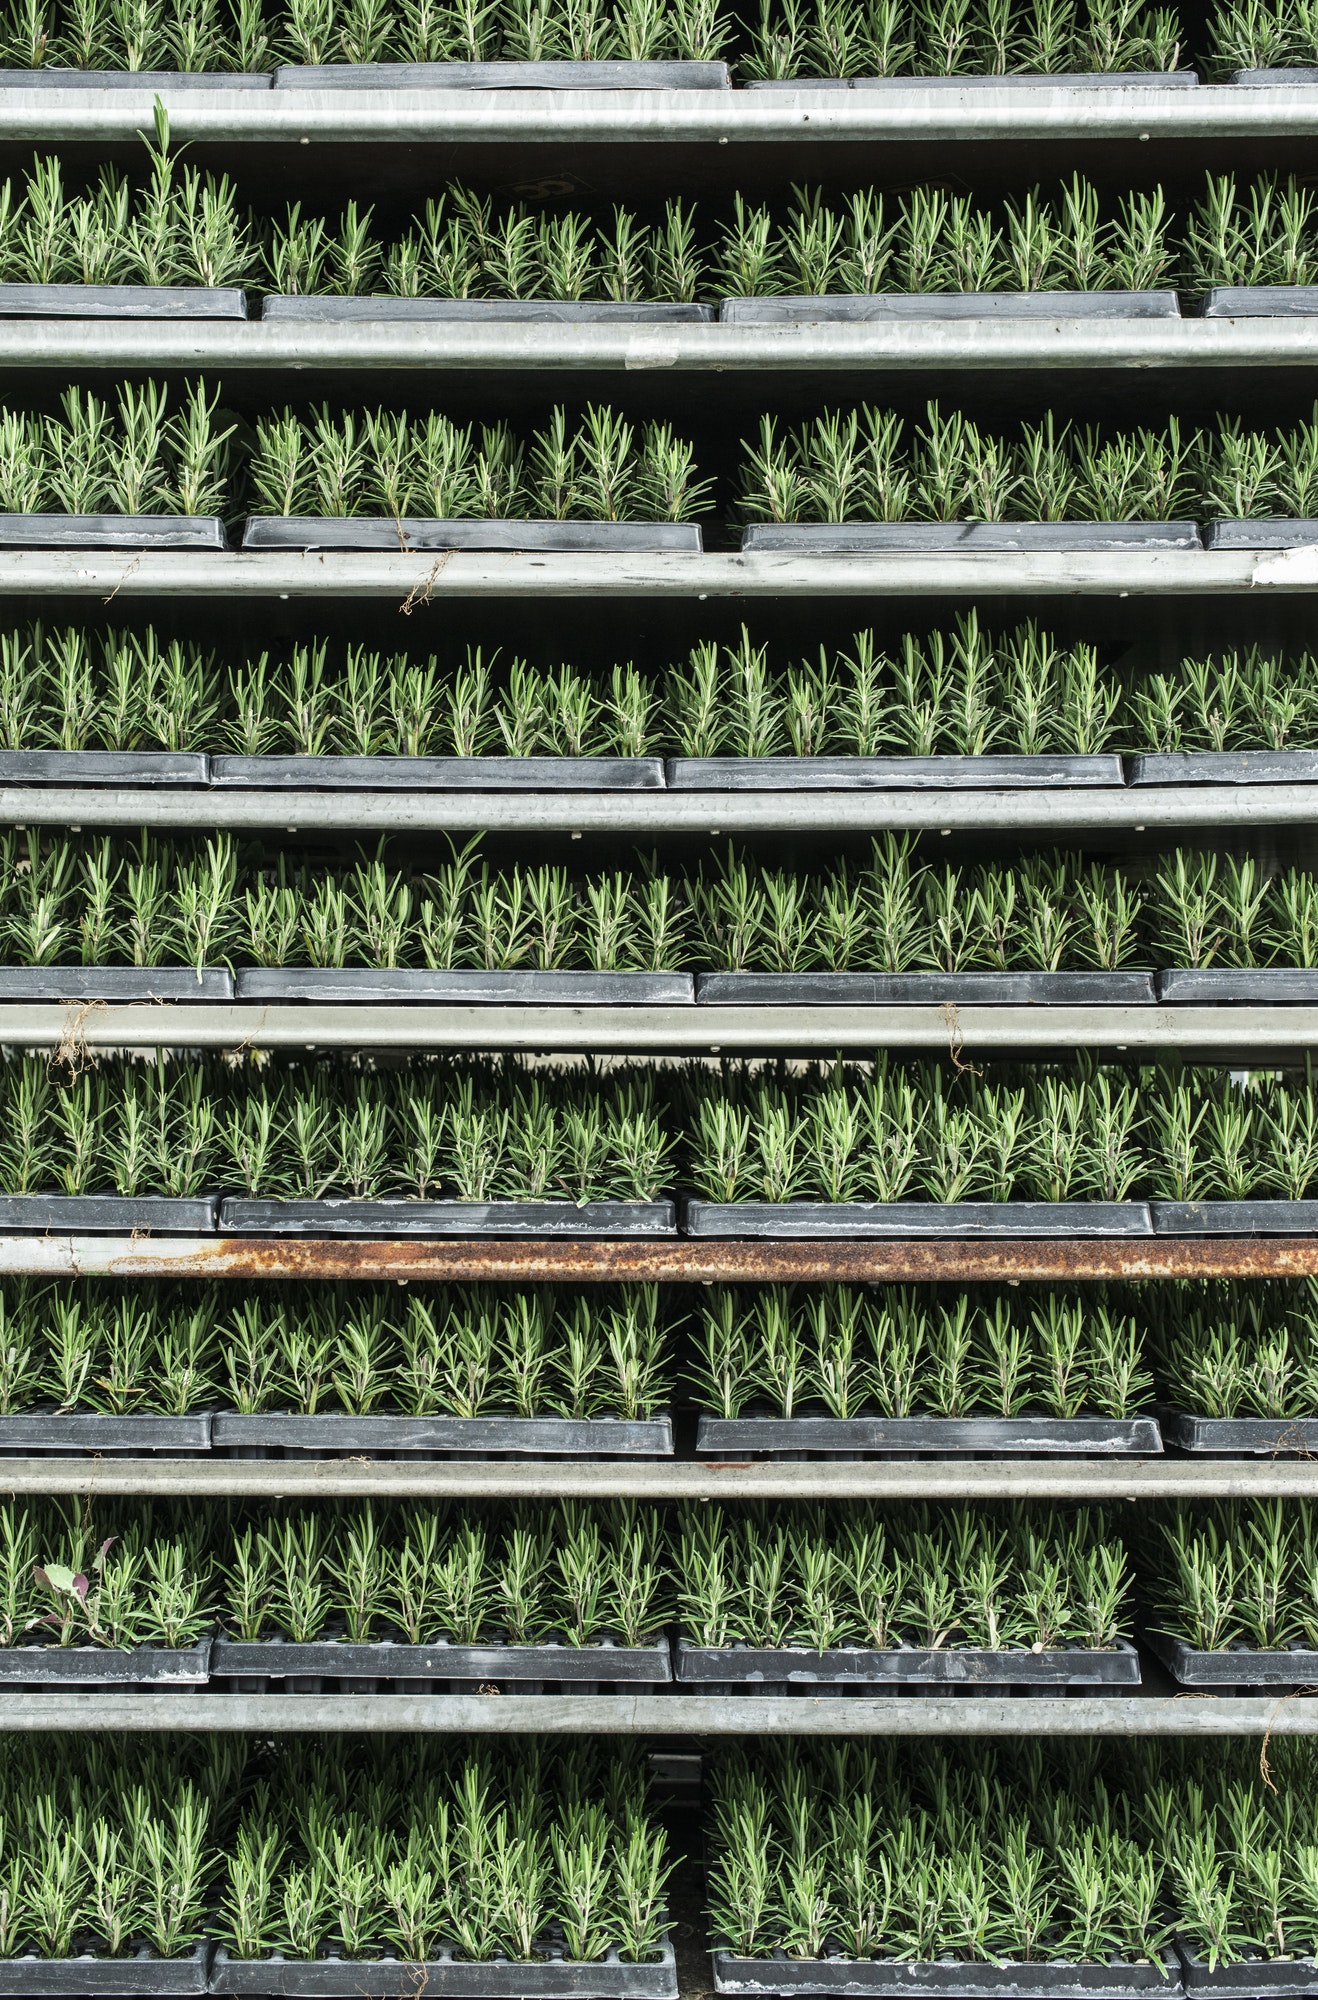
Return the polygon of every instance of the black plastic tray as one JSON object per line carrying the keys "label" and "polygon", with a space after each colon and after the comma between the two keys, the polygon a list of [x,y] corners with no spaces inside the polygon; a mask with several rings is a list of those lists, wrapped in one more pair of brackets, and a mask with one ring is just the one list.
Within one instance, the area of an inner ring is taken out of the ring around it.
{"label": "black plastic tray", "polygon": [[660,758],[448,757],[255,756],[218,755],[210,760],[210,781],[219,788],[511,792],[550,790],[601,792],[664,789],[664,764]]}
{"label": "black plastic tray", "polygon": [[651,1964],[624,1964],[613,1950],[602,1961],[586,1964],[555,1958],[522,1963],[503,1961],[471,1963],[444,1956],[421,1964],[393,1957],[356,1961],[333,1957],[301,1962],[276,1956],[256,1961],[232,1960],[223,1946],[216,1949],[209,1989],[213,1993],[288,1997],[292,2000],[399,2000],[399,1995],[451,1996],[451,2000],[678,2000],[677,1972],[671,1944],[666,1941],[661,1957]]}
{"label": "black plastic tray", "polygon": [[171,2000],[171,1996],[197,1995],[206,1993],[210,1946],[204,1943],[186,1958],[163,1959],[144,1949],[131,1956],[115,1958],[87,1955],[62,1959],[21,1958],[0,1960],[0,1996],[12,1996],[17,2000],[109,2000],[141,1996],[141,2000]]}
{"label": "black plastic tray", "polygon": [[1258,749],[1246,751],[1212,752],[1138,753],[1126,757],[1127,779],[1131,786],[1285,784],[1318,782],[1318,750],[1305,749],[1287,750]]}
{"label": "black plastic tray", "polygon": [[1204,543],[1209,550],[1263,552],[1318,544],[1318,519],[1274,518],[1250,520],[1217,520],[1205,526]]}
{"label": "black plastic tray", "polygon": [[465,299],[387,295],[344,295],[271,294],[263,300],[263,321],[330,323],[353,322],[460,323],[480,326],[499,323],[592,325],[707,324],[715,319],[715,308],[705,304],[634,301],[511,300],[495,298]]}
{"label": "black plastic tray", "polygon": [[[352,968],[324,969],[238,968],[235,990],[238,1000],[330,1002],[408,1002],[444,1005],[551,1005],[581,1007],[632,1005],[694,1005],[695,983],[692,974],[678,972],[498,971]],[[0,1000],[5,996],[0,974]]]}
{"label": "black plastic tray", "polygon": [[0,784],[145,786],[150,785],[202,786],[208,782],[209,760],[204,753],[151,751],[51,750],[0,750]]}
{"label": "black plastic tray", "polygon": [[497,1201],[487,1202],[334,1199],[290,1201],[225,1197],[220,1204],[219,1229],[223,1234],[331,1237],[655,1237],[676,1235],[675,1207],[672,1202],[633,1202]]}
{"label": "black plastic tray", "polygon": [[0,1647],[0,1686],[24,1685],[46,1687],[54,1691],[84,1687],[195,1687],[205,1685],[211,1670],[212,1639],[208,1636],[189,1649],[146,1646],[125,1650],[88,1646],[61,1647],[56,1645]]}
{"label": "black plastic tray", "polygon": [[205,967],[199,973],[191,967],[177,965],[152,967],[51,965],[42,967],[0,966],[0,1002],[100,1001],[129,1003],[138,1001],[215,1002],[233,999],[235,983],[225,968]]}
{"label": "black plastic tray", "polygon": [[674,89],[723,90],[731,88],[729,67],[722,61],[664,60],[641,61],[608,59],[579,61],[447,62],[355,65],[283,66],[274,73],[277,89],[315,89],[578,90],[601,91]]}
{"label": "black plastic tray", "polygon": [[151,1196],[32,1194],[28,1195],[0,1195],[0,1230],[4,1232],[150,1234],[201,1235],[215,1233],[218,1197],[178,1198]]}
{"label": "black plastic tray", "polygon": [[1221,2000],[1262,2000],[1269,1995],[1318,1996],[1318,1962],[1311,1958],[1280,1959],[1274,1960],[1253,1956],[1232,1964],[1220,1964],[1213,1970],[1183,1940],[1177,1939],[1177,1949],[1182,1963],[1184,1992],[1188,1995],[1221,1996]]}
{"label": "black plastic tray", "polygon": [[1214,1418],[1178,1411],[1160,1412],[1159,1423],[1167,1445],[1196,1454],[1318,1457],[1318,1417],[1306,1418],[1244,1417]]}
{"label": "black plastic tray", "polygon": [[1318,286],[1253,285],[1213,287],[1206,293],[1201,309],[1202,317],[1306,317],[1318,315]]}
{"label": "black plastic tray", "polygon": [[973,972],[947,974],[931,972],[895,974],[854,972],[826,973],[719,972],[699,974],[695,995],[701,1005],[821,1007],[853,1006],[1026,1005],[1053,1006],[1106,1005],[1153,1005],[1155,998],[1153,974],[1139,971]]}
{"label": "black plastic tray", "polygon": [[1161,971],[1157,976],[1158,999],[1179,1004],[1222,1004],[1245,1003],[1272,1004],[1318,1004],[1318,970],[1307,968],[1267,967],[1242,969],[1220,968],[1178,968]]}
{"label": "black plastic tray", "polygon": [[880,1203],[755,1202],[723,1204],[690,1198],[685,1206],[684,1233],[692,1237],[736,1239],[823,1239],[860,1240],[920,1238],[1034,1238],[1149,1237],[1154,1233],[1148,1205],[1137,1201],[1118,1203],[914,1202]]}
{"label": "black plastic tray", "polygon": [[937,1685],[1068,1687],[1137,1687],[1141,1679],[1139,1656],[1134,1646],[1121,1640],[1115,1649],[1055,1648],[1035,1653],[1025,1648],[992,1650],[953,1646],[938,1649],[837,1647],[821,1652],[802,1648],[702,1647],[682,1639],[678,1641],[677,1681],[683,1685],[774,1684],[822,1684],[844,1686]]}
{"label": "black plastic tray", "polygon": [[139,1454],[159,1451],[189,1455],[210,1451],[212,1416],[208,1410],[175,1417],[149,1413],[113,1415],[96,1412],[33,1411],[0,1416],[0,1452],[13,1455],[78,1452]]}
{"label": "black plastic tray", "polygon": [[255,516],[246,520],[241,546],[244,551],[358,551],[396,554],[472,551],[625,555],[659,553],[701,553],[701,529],[694,524],[667,522],[565,522],[492,519],[447,520],[420,518]]}
{"label": "black plastic tray", "polygon": [[354,1643],[334,1640],[302,1643],[279,1639],[252,1643],[221,1638],[215,1640],[210,1669],[218,1676],[363,1678],[367,1679],[587,1682],[653,1685],[673,1680],[670,1648],[665,1639],[643,1647],[603,1644],[578,1648],[567,1644],[479,1645],[452,1644]]}
{"label": "black plastic tray", "polygon": [[0,89],[91,89],[132,90],[148,95],[161,91],[174,91],[187,89],[267,91],[272,87],[273,77],[269,72],[84,70],[51,66],[38,69],[0,69]]}
{"label": "black plastic tray", "polygon": [[931,1962],[829,1958],[809,1960],[774,1957],[743,1959],[718,1949],[713,1954],[715,1992],[725,1994],[873,1996],[873,2000],[915,2000],[915,1996],[943,1996],[943,2000],[1092,2000],[1145,2000],[1148,1995],[1177,1996],[1181,1991],[1180,1968],[1169,1952],[1162,1968],[1149,1963],[1110,1963],[1010,1962],[999,1965],[942,1960]]}
{"label": "black plastic tray", "polygon": [[[363,1455],[387,1453],[560,1456],[564,1457],[673,1456],[672,1418],[665,1413],[648,1419],[539,1417],[372,1414],[274,1412],[249,1414],[217,1410],[211,1420],[210,1440],[215,1449],[257,1449],[298,1453]],[[4,1419],[0,1419],[0,1443],[4,1437]]]}
{"label": "black plastic tray", "polygon": [[1050,552],[1109,552],[1141,550],[1199,550],[1202,546],[1198,526],[1192,522],[1052,523],[1026,521],[993,523],[863,522],[752,525],[743,529],[741,551],[792,554],[884,554]]}
{"label": "black plastic tray", "polygon": [[1296,66],[1241,69],[1234,72],[1231,81],[1234,86],[1246,88],[1274,88],[1295,87],[1303,89],[1318,86],[1318,67]]}
{"label": "black plastic tray", "polygon": [[732,792],[773,791],[1015,790],[1066,787],[1121,787],[1124,783],[1122,760],[1118,755],[952,755],[927,757],[721,757],[668,759],[666,766],[667,784],[672,790]]}
{"label": "black plastic tray", "polygon": [[1265,1650],[1249,1648],[1203,1651],[1191,1647],[1179,1638],[1155,1630],[1144,1630],[1141,1636],[1148,1646],[1167,1667],[1180,1686],[1199,1689],[1247,1686],[1272,1687],[1318,1685],[1318,1651],[1310,1649]]}
{"label": "black plastic tray", "polygon": [[223,524],[218,518],[175,515],[80,515],[49,513],[0,513],[0,548],[103,551],[178,550],[224,550],[228,547]]}
{"label": "black plastic tray", "polygon": [[1160,1236],[1189,1236],[1308,1235],[1318,1232],[1318,1201],[1291,1201],[1265,1200],[1184,1202],[1152,1201],[1153,1232]]}
{"label": "black plastic tray", "polygon": [[1152,1415],[1121,1419],[1104,1417],[1064,1419],[1038,1416],[941,1418],[928,1416],[835,1418],[814,1416],[785,1418],[748,1416],[729,1419],[700,1415],[696,1449],[699,1454],[735,1459],[749,1453],[836,1453],[848,1456],[880,1452],[905,1456],[925,1453],[1030,1456],[1156,1455],[1163,1451],[1159,1423]]}
{"label": "black plastic tray", "polygon": [[844,294],[725,298],[720,305],[722,323],[757,325],[844,324],[939,320],[954,321],[993,319],[1017,322],[1082,318],[1100,320],[1180,318],[1179,295],[1173,291],[1094,291],[1010,292],[978,292]]}
{"label": "black plastic tray", "polygon": [[246,320],[247,314],[246,294],[238,288],[158,287],[135,285],[96,285],[4,283],[0,285],[0,318],[59,317],[119,320]]}

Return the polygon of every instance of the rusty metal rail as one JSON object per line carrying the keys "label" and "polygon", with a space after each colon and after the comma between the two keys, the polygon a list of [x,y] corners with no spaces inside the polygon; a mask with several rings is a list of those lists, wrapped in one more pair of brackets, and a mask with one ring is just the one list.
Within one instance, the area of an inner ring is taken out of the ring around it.
{"label": "rusty metal rail", "polygon": [[305,1238],[0,1235],[0,1276],[328,1280],[543,1283],[892,1282],[989,1282],[1298,1277],[1318,1275],[1318,1237],[1231,1238],[807,1241],[459,1239],[355,1240]]}

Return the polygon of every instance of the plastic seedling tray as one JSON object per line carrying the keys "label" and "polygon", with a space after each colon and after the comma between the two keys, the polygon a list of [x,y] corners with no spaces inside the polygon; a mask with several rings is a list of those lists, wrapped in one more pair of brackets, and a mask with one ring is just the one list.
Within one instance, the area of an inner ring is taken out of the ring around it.
{"label": "plastic seedling tray", "polygon": [[[1189,522],[930,522],[762,524],[743,528],[741,552],[833,555],[1046,552],[1103,552],[1149,550],[1201,550],[1198,526]],[[1318,540],[1317,522],[1312,538]],[[1256,546],[1289,546],[1261,543]]]}
{"label": "plastic seedling tray", "polygon": [[1210,523],[1205,530],[1204,542],[1208,550],[1258,552],[1274,551],[1318,544],[1318,519],[1272,517],[1253,520],[1221,520]]}
{"label": "plastic seedling tray", "polygon": [[1132,1687],[1141,1685],[1139,1655],[1132,1644],[1122,1640],[1110,1651],[1065,1646],[1035,1652],[1020,1648],[992,1650],[955,1646],[932,1649],[907,1646],[879,1649],[846,1646],[817,1651],[799,1647],[765,1648],[746,1646],[704,1647],[679,1639],[676,1680],[683,1684],[822,1684],[838,1686],[943,1685],[1061,1687]]}
{"label": "plastic seedling tray", "polygon": [[657,60],[653,61],[608,60],[569,61],[449,62],[355,65],[283,66],[274,73],[277,89],[332,89],[553,90],[626,91],[667,89],[728,90],[731,86],[729,67],[722,61]]}
{"label": "plastic seedling tray", "polygon": [[247,312],[246,294],[239,288],[7,283],[0,285],[0,318],[61,317],[125,320],[153,319],[184,320],[246,320]]}
{"label": "plastic seedling tray", "polygon": [[720,310],[721,322],[746,325],[846,324],[936,320],[955,321],[990,319],[1010,321],[1045,321],[1068,319],[1118,320],[1180,317],[1179,295],[1172,291],[1059,291],[1051,292],[975,292],[806,295],[723,299]]}
{"label": "plastic seedling tray", "polygon": [[[236,997],[240,1000],[329,1002],[423,1002],[448,1005],[513,1004],[593,1007],[611,1005],[693,1005],[696,996],[693,975],[678,972],[498,971],[352,968],[336,969],[239,968],[236,974]],[[0,999],[4,990],[0,972]]]}
{"label": "plastic seedling tray", "polygon": [[1128,781],[1131,786],[1285,784],[1318,782],[1318,749],[1279,750],[1259,749],[1255,750],[1212,752],[1136,753],[1126,758]]}
{"label": "plastic seedling tray", "polygon": [[1318,1418],[1237,1417],[1215,1418],[1177,1411],[1160,1412],[1160,1426],[1166,1443],[1188,1453],[1234,1456],[1285,1456],[1318,1457]]}
{"label": "plastic seedling tray", "polygon": [[1184,1941],[1178,1939],[1177,1948],[1182,1963],[1184,1992],[1188,1995],[1220,1996],[1222,2000],[1264,2000],[1264,1996],[1279,1995],[1318,1996],[1318,1962],[1311,1958],[1267,1958],[1254,1954],[1232,1964],[1220,1964],[1211,1971],[1206,1960],[1201,1960]]}
{"label": "plastic seedling tray", "polygon": [[[536,1417],[373,1414],[273,1412],[249,1414],[219,1411],[211,1419],[210,1439],[216,1449],[260,1449],[313,1454],[452,1454],[587,1457],[673,1456],[672,1418],[665,1414],[648,1419]],[[0,1418],[0,1444],[7,1420]]]}
{"label": "plastic seedling tray", "polygon": [[59,1452],[126,1453],[134,1455],[158,1451],[190,1455],[210,1450],[212,1417],[208,1410],[175,1417],[151,1413],[107,1414],[96,1412],[37,1411],[0,1416],[0,1452],[13,1455]]}
{"label": "plastic seedling tray", "polygon": [[238,756],[221,755],[210,759],[211,781],[218,787],[484,792],[559,791],[624,791],[664,789],[664,761],[658,758],[562,757],[474,757]]}
{"label": "plastic seedling tray", "polygon": [[716,1418],[703,1413],[698,1422],[697,1453],[732,1459],[747,1453],[836,1453],[848,1456],[881,1452],[905,1456],[925,1453],[1030,1456],[1157,1455],[1163,1450],[1159,1422],[1150,1416],[1128,1418],[976,1417],[953,1418],[916,1416],[902,1418],[760,1417]]}
{"label": "plastic seedling tray", "polygon": [[1234,72],[1231,80],[1233,85],[1244,88],[1285,88],[1289,87],[1308,88],[1318,86],[1318,67],[1297,66],[1293,68],[1281,67],[1244,69]]}
{"label": "plastic seedling tray", "polygon": [[776,1204],[754,1202],[723,1204],[693,1199],[686,1202],[684,1231],[690,1237],[737,1239],[788,1239],[999,1238],[1148,1237],[1154,1233],[1148,1205],[1142,1202],[1102,1203],[961,1202],[829,1203],[801,1201]]}
{"label": "plastic seedling tray", "polygon": [[1318,970],[1310,968],[1265,967],[1240,969],[1222,968],[1165,970],[1157,976],[1158,998],[1167,1002],[1211,1004],[1224,1003],[1273,1003],[1312,1004],[1318,1001]]}
{"label": "plastic seedling tray", "polygon": [[1155,999],[1153,974],[1139,971],[1083,972],[845,973],[709,973],[698,975],[696,994],[699,1005],[826,1007],[839,1006],[1037,1005],[1042,1006],[1112,1005],[1152,1005]]}
{"label": "plastic seedling tray", "polygon": [[666,761],[667,786],[674,790],[734,792],[778,791],[1011,790],[1069,787],[1121,787],[1124,783],[1122,759],[1116,755],[1004,755],[883,757],[812,756],[675,758]]}
{"label": "plastic seedling tray", "polygon": [[277,1955],[254,1961],[233,1960],[222,1945],[216,1949],[209,1987],[210,1993],[286,1997],[290,2000],[392,2000],[414,1993],[451,2000],[677,2000],[678,1986],[672,1945],[666,1938],[662,1952],[652,1963],[624,1964],[612,1947],[603,1960],[580,1964],[555,1955],[520,1963],[503,1959],[472,1963],[454,1959],[451,1947],[440,1957],[419,1964],[388,1955],[359,1962],[329,1955],[310,1961],[298,1961]]}
{"label": "plastic seedling tray", "polygon": [[223,523],[217,518],[174,515],[82,515],[47,513],[0,513],[0,548],[103,551],[108,550],[225,550],[227,546]]}
{"label": "plastic seedling tray", "polygon": [[127,1650],[93,1646],[26,1645],[0,1648],[0,1686],[24,1685],[45,1687],[55,1691],[80,1687],[191,1687],[204,1686],[210,1675],[212,1640],[208,1635],[190,1648],[172,1649],[160,1646],[142,1646]]}
{"label": "plastic seedling tray", "polygon": [[1149,1995],[1175,1996],[1181,1993],[1180,1967],[1169,1951],[1163,1963],[1114,1961],[1082,1963],[1040,1962],[972,1963],[947,1958],[938,1961],[850,1960],[837,1956],[811,1960],[773,1956],[743,1959],[721,1949],[713,1953],[715,1991],[720,1994],[765,1995],[873,1996],[873,2000],[916,2000],[916,1996],[941,1996],[941,2000],[1100,2000],[1143,2000]]}
{"label": "plastic seedling tray", "polygon": [[202,1943],[188,1957],[163,1959],[143,1947],[130,1957],[99,1957],[91,1954],[55,1960],[30,1956],[0,1960],[0,1995],[12,2000],[104,2000],[172,2000],[172,1996],[206,1994],[210,1946]]}
{"label": "plastic seedling tray", "polygon": [[693,524],[666,522],[591,522],[472,519],[451,520],[419,518],[258,516],[247,519],[242,540],[243,551],[301,551],[326,550],[401,553],[468,551],[591,554],[701,553],[701,529]]}
{"label": "plastic seedling tray", "polygon": [[1318,1231],[1318,1201],[1263,1200],[1182,1202],[1154,1200],[1150,1205],[1154,1233],[1160,1236],[1310,1235]]}
{"label": "plastic seedling tray", "polygon": [[[676,1235],[675,1208],[672,1202],[597,1201],[579,1204],[563,1201],[494,1201],[488,1202],[332,1199],[288,1201],[226,1197],[220,1204],[219,1230],[224,1234],[345,1237],[651,1237]],[[0,1224],[3,1220],[3,1203],[0,1199]]]}
{"label": "plastic seedling tray", "polygon": [[472,1645],[443,1642],[421,1645],[390,1642],[356,1643],[334,1640],[300,1643],[279,1639],[251,1643],[220,1638],[215,1641],[211,1664],[215,1675],[276,1678],[310,1676],[344,1679],[590,1682],[651,1685],[672,1681],[671,1652],[665,1639],[640,1648],[607,1643],[578,1647],[557,1643]]}
{"label": "plastic seedling tray", "polygon": [[141,1234],[210,1234],[215,1233],[218,1203],[217,1197],[182,1197],[42,1194],[0,1195],[0,1231]]}
{"label": "plastic seedling tray", "polygon": [[1245,286],[1213,287],[1206,293],[1201,310],[1203,317],[1306,317],[1318,315],[1318,286],[1255,285]]}
{"label": "plastic seedling tray", "polygon": [[199,786],[207,784],[210,759],[203,753],[153,751],[49,750],[0,750],[0,784],[67,785],[176,785]]}
{"label": "plastic seedling tray", "polygon": [[1272,1650],[1235,1646],[1209,1651],[1192,1648],[1178,1637],[1148,1629],[1141,1634],[1145,1642],[1166,1665],[1180,1686],[1207,1689],[1246,1686],[1272,1687],[1318,1684],[1318,1650],[1298,1647]]}
{"label": "plastic seedling tray", "polygon": [[192,1002],[223,1001],[234,998],[233,976],[224,968],[203,967],[200,972],[185,966],[148,967],[55,965],[40,967],[0,967],[0,1002],[104,1001],[129,1003],[140,1001]]}
{"label": "plastic seedling tray", "polygon": [[1198,86],[1198,75],[1189,71],[1128,72],[1002,73],[975,75],[926,75],[855,77],[801,77],[791,80],[754,81],[741,86],[751,90],[797,91],[820,89],[850,89],[894,91],[965,90],[1022,88],[1073,89],[1185,88]]}
{"label": "plastic seedling tray", "polygon": [[273,79],[269,72],[83,70],[71,68],[46,67],[39,69],[0,69],[0,89],[86,89],[133,90],[149,95],[162,90],[173,91],[188,89],[262,91],[271,90]]}
{"label": "plastic seedling tray", "polygon": [[706,304],[638,301],[629,302],[554,300],[458,299],[386,295],[348,296],[268,294],[263,303],[262,320],[323,323],[399,321],[410,323],[450,322],[479,325],[498,323],[595,325],[666,324],[708,324],[715,319],[715,308]]}

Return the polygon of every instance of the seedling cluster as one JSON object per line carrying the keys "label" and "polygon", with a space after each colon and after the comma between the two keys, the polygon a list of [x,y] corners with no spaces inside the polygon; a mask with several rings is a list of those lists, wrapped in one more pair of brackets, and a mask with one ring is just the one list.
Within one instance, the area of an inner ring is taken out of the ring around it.
{"label": "seedling cluster", "polygon": [[1146,1535],[1140,1554],[1141,1593],[1148,1598],[1148,1623],[1202,1651],[1218,1651],[1237,1645],[1265,1651],[1297,1646],[1318,1650],[1318,1524],[1308,1501],[1219,1501],[1190,1511],[1184,1508]]}

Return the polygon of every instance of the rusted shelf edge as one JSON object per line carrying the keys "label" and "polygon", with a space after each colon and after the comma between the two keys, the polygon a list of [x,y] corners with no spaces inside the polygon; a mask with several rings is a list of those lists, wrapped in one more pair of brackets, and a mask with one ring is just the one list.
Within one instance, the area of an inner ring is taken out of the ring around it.
{"label": "rusted shelf edge", "polygon": [[0,1276],[326,1280],[612,1284],[623,1281],[698,1284],[724,1282],[995,1282],[1310,1276],[1318,1273],[1318,1237],[1230,1238],[811,1241],[632,1240],[360,1239],[52,1235],[0,1237]]}
{"label": "rusted shelf edge", "polygon": [[244,1695],[142,1691],[129,1694],[0,1694],[0,1729],[73,1732],[198,1730],[273,1733],[359,1731],[382,1733],[636,1735],[649,1737],[951,1735],[1152,1737],[1318,1735],[1318,1699],[1310,1697],[1074,1696],[1064,1699],[1027,1699],[979,1695],[863,1697],[640,1695],[519,1696],[515,1695]]}
{"label": "rusted shelf edge", "polygon": [[0,1459],[0,1494],[183,1498],[390,1499],[529,1500],[630,1498],[649,1502],[829,1499],[1046,1500],[1063,1503],[1285,1498],[1318,1498],[1318,1460],[1189,1461],[1168,1459],[819,1461],[784,1463],[594,1460],[244,1460],[203,1456],[192,1459],[91,1457]]}

